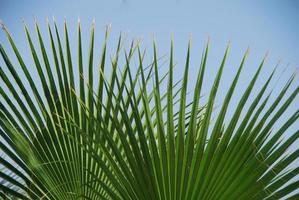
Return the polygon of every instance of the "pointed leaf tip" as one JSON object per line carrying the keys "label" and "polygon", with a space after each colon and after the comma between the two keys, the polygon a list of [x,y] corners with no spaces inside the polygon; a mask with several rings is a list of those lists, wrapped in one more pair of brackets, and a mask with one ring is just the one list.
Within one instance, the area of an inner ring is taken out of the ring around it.
{"label": "pointed leaf tip", "polygon": [[174,37],[174,33],[172,31],[171,36],[171,40],[173,43]]}
{"label": "pointed leaf tip", "polygon": [[245,54],[248,55],[250,51],[250,47],[248,46],[246,50]]}
{"label": "pointed leaf tip", "polygon": [[263,59],[264,60],[266,60],[269,55],[269,50],[268,50],[265,55]]}
{"label": "pointed leaf tip", "polygon": [[192,33],[189,33],[189,43],[192,39]]}
{"label": "pointed leaf tip", "polygon": [[37,24],[38,22],[37,17],[35,16],[33,16],[34,20],[34,23]]}
{"label": "pointed leaf tip", "polygon": [[26,22],[24,18],[23,19],[23,16],[21,20],[23,25],[26,26]]}
{"label": "pointed leaf tip", "polygon": [[111,30],[112,28],[112,23],[110,23],[106,25],[106,38],[108,34]]}
{"label": "pointed leaf tip", "polygon": [[279,67],[282,61],[282,59],[280,58],[277,63],[275,67],[274,66],[274,71]]}
{"label": "pointed leaf tip", "polygon": [[188,47],[189,50],[191,48],[192,38],[192,34],[190,32],[189,36]]}
{"label": "pointed leaf tip", "polygon": [[5,30],[5,26],[3,21],[0,19],[0,28],[4,30]]}
{"label": "pointed leaf tip", "polygon": [[207,45],[209,45],[211,42],[211,37],[212,36],[208,35]]}

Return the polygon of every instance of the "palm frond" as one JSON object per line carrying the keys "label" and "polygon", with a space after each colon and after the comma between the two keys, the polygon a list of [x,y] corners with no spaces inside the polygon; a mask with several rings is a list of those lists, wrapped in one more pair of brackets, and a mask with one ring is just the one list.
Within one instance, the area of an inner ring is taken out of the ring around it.
{"label": "palm frond", "polygon": [[[121,35],[118,40],[115,54],[108,63],[107,48],[109,28],[106,30],[99,61],[96,65],[95,24],[91,27],[87,66],[84,62],[80,21],[78,24],[76,62],[74,58],[66,22],[64,24],[64,34],[60,33],[55,21],[54,28],[48,23],[47,28],[51,50],[46,49],[45,40],[36,22],[35,26],[38,45],[33,43],[32,34],[25,24],[25,32],[35,69],[26,64],[7,28],[3,27],[15,58],[7,55],[5,48],[0,44],[0,51],[3,61],[0,71],[1,82],[0,93],[0,150],[0,196],[5,199],[14,197],[22,199],[186,199],[275,199],[298,199],[298,182],[295,178],[298,173],[298,164],[293,162],[299,157],[298,147],[290,153],[286,152],[298,139],[299,134],[298,130],[292,133],[289,128],[298,121],[299,113],[298,109],[284,119],[280,119],[297,98],[299,87],[294,83],[295,73],[288,80],[277,96],[267,91],[275,73],[276,67],[256,93],[253,90],[265,64],[265,57],[248,84],[236,106],[230,102],[235,96],[238,83],[248,55],[247,50],[227,91],[220,91],[226,94],[218,112],[214,111],[221,80],[229,50],[229,44],[225,52],[212,87],[207,96],[208,100],[204,101],[202,97],[210,43],[204,49],[195,86],[190,94],[192,98],[188,99],[188,76],[190,69],[191,41],[189,41],[182,80],[174,81],[175,66],[174,61],[174,42],[171,41],[170,54],[167,60],[169,67],[166,73],[162,74],[160,69],[164,58],[158,56],[158,45],[153,41],[153,56],[151,64],[145,64],[146,51],[142,51],[139,42],[132,41],[127,51],[123,46],[123,39]],[[234,111],[231,117],[226,113],[230,110]],[[30,70],[35,70],[38,76],[34,76]],[[212,114],[217,116],[212,124]],[[134,67],[132,60],[138,60]],[[286,135],[291,135],[286,139],[282,139]],[[249,102],[250,96],[255,98]]]}

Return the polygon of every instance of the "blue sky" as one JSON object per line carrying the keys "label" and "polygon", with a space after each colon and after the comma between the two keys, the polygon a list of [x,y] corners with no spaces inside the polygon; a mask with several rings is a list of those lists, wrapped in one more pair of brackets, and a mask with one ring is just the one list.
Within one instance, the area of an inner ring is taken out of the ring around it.
{"label": "blue sky", "polygon": [[[260,1],[256,0],[246,1],[222,1],[164,0],[160,1],[154,0],[56,0],[49,1],[31,0],[22,1],[17,0],[0,0],[0,17],[12,33],[18,46],[23,54],[27,63],[32,63],[22,26],[22,19],[26,22],[34,33],[34,19],[36,18],[45,34],[46,18],[55,17],[61,29],[64,18],[67,20],[71,37],[75,42],[77,20],[79,16],[83,27],[83,40],[88,47],[89,28],[94,18],[96,22],[96,52],[99,53],[104,33],[105,25],[112,23],[112,29],[109,42],[114,45],[120,31],[129,38],[142,38],[143,46],[148,48],[149,55],[151,55],[151,41],[154,34],[157,40],[159,56],[169,52],[170,40],[172,34],[174,35],[175,47],[175,59],[179,65],[175,74],[178,78],[182,73],[188,39],[192,34],[191,72],[189,77],[191,85],[195,82],[196,73],[191,73],[197,71],[203,46],[210,35],[211,39],[211,50],[209,58],[205,89],[208,89],[222,58],[226,46],[229,40],[231,41],[231,49],[221,84],[221,88],[217,103],[219,105],[225,93],[220,93],[227,89],[247,47],[250,46],[250,53],[230,108],[229,117],[248,82],[266,52],[269,51],[269,56],[255,90],[263,83],[278,61],[282,60],[275,80],[270,88],[280,89],[290,75],[299,65],[299,3],[294,0],[286,0],[282,1],[274,0]],[[283,121],[299,107],[298,98],[286,114],[282,117]],[[0,42],[9,47],[3,32],[0,32]],[[299,126],[298,122],[288,130],[290,134],[297,130]],[[298,75],[294,84],[292,88],[298,87]],[[0,58],[0,65],[4,64]],[[277,93],[275,91],[272,100]]]}

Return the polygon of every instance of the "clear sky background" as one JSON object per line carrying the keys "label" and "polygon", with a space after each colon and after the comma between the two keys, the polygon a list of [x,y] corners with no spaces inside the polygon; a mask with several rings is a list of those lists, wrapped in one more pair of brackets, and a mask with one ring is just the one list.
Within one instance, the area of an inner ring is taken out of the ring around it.
{"label": "clear sky background", "polygon": [[[173,33],[175,44],[175,59],[178,64],[175,76],[179,78],[182,74],[187,44],[190,34],[192,35],[192,43],[190,85],[194,84],[202,50],[207,38],[211,36],[211,50],[208,62],[205,90],[208,91],[209,87],[222,58],[224,51],[229,40],[231,41],[231,48],[221,85],[221,89],[216,103],[219,105],[227,89],[247,47],[250,46],[250,53],[230,108],[229,117],[233,111],[249,80],[252,76],[266,52],[269,51],[269,56],[254,92],[257,91],[281,58],[281,62],[274,80],[269,89],[279,90],[290,76],[299,66],[299,2],[295,0],[266,0],[228,1],[174,0],[58,0],[45,1],[36,0],[0,0],[0,17],[13,35],[28,64],[32,63],[22,26],[22,20],[25,20],[33,33],[34,17],[38,21],[45,36],[48,36],[45,30],[47,17],[51,20],[54,15],[62,32],[63,19],[67,20],[72,41],[76,42],[76,23],[79,16],[82,22],[84,47],[88,47],[89,28],[94,18],[96,22],[96,38],[95,53],[99,55],[104,33],[105,25],[112,23],[112,30],[110,35],[109,44],[115,45],[119,32],[126,34],[128,39],[141,38],[143,42],[143,47],[147,47],[150,56],[152,54],[151,41],[154,34],[157,39],[159,55],[169,54],[170,38]],[[282,118],[282,122],[299,107],[299,99],[297,98],[286,114]],[[0,32],[0,42],[9,47],[3,32]],[[294,133],[299,127],[298,122],[288,130],[288,134]],[[298,87],[298,75],[292,88]],[[74,50],[77,44],[72,43]],[[278,92],[274,92],[273,100]],[[0,65],[4,64],[0,58]],[[299,162],[295,162],[298,167]],[[87,63],[87,57],[84,62]]]}

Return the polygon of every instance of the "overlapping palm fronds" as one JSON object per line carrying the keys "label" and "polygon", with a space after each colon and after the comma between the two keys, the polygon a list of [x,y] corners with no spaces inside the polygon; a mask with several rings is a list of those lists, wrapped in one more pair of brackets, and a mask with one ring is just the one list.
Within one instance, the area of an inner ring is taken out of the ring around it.
{"label": "overlapping palm fronds", "polygon": [[[67,26],[64,23],[64,41],[55,23],[54,28],[47,25],[51,49],[46,49],[43,37],[36,23],[36,31],[39,47],[35,46],[31,34],[25,25],[25,32],[38,76],[33,75],[31,66],[27,66],[7,28],[3,27],[15,56],[7,55],[4,46],[0,46],[4,66],[0,68],[1,85],[0,112],[0,196],[5,199],[17,198],[22,199],[143,199],[201,199],[221,200],[230,199],[299,199],[298,180],[294,179],[298,172],[299,166],[292,164],[299,157],[299,148],[287,155],[286,150],[298,139],[298,131],[290,133],[288,128],[294,123],[298,123],[299,111],[294,109],[293,115],[287,117],[275,132],[271,132],[274,126],[281,116],[295,100],[299,90],[298,86],[291,90],[296,75],[292,75],[278,95],[272,101],[268,100],[271,94],[267,89],[272,79],[274,70],[264,82],[257,93],[252,92],[264,64],[264,59],[248,85],[237,105],[230,104],[232,98],[248,53],[246,52],[228,90],[213,123],[211,123],[212,114],[227,56],[229,47],[225,52],[207,100],[203,101],[201,97],[209,50],[209,43],[204,50],[195,86],[191,93],[192,99],[188,101],[187,92],[190,52],[190,42],[188,46],[183,78],[178,81],[174,81],[174,47],[172,42],[168,61],[169,69],[162,75],[155,41],[153,45],[153,62],[148,65],[144,63],[145,51],[141,50],[138,43],[132,43],[128,51],[123,51],[121,35],[119,39],[115,55],[108,61],[107,45],[108,29],[105,35],[99,65],[94,60],[94,50],[98,48],[94,43],[94,27],[92,25],[87,65],[84,65],[80,23],[78,27],[77,48],[76,56],[72,54]],[[231,118],[225,121],[228,110],[234,111]],[[287,140],[281,140],[286,134],[291,135]],[[137,60],[137,70],[132,70],[136,65],[133,59]],[[94,75],[94,68],[98,69],[98,74]],[[251,102],[249,96],[254,97]]]}

